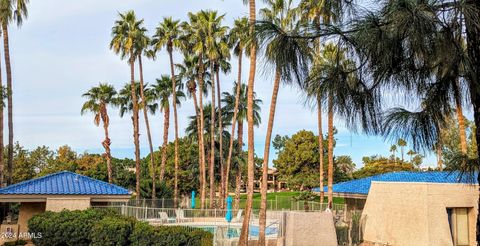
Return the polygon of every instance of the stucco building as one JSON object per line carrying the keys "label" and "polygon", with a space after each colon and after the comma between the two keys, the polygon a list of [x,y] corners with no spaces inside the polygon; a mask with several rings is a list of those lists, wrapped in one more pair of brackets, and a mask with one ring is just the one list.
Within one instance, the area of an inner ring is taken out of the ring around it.
{"label": "stucco building", "polygon": [[[83,210],[97,204],[104,204],[110,202],[126,202],[130,198],[131,194],[128,190],[118,186],[78,174],[66,171],[56,173],[8,186],[4,188],[0,189],[0,202],[5,203],[15,203],[20,204],[18,216],[17,220],[11,219],[3,221],[0,229],[0,233],[11,233],[15,235],[23,234],[28,231],[27,223],[30,218],[37,214],[47,211],[60,211],[64,209],[71,210]],[[0,238],[0,244],[4,242]]]}
{"label": "stucco building", "polygon": [[409,245],[454,246],[477,245],[475,239],[476,231],[475,226],[479,193],[477,183],[471,183],[467,176],[461,176],[459,172],[392,172],[361,179],[338,183],[333,186],[334,195],[345,198],[348,211],[361,210],[361,222],[363,234],[363,239],[366,245],[393,245],[398,246]]}

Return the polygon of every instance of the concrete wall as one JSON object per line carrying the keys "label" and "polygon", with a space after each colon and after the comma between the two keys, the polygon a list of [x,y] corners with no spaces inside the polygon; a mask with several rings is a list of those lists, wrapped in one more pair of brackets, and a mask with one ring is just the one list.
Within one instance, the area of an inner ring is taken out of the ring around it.
{"label": "concrete wall", "polygon": [[469,208],[469,229],[470,245],[475,245],[475,226],[477,210],[478,186],[471,186],[463,184],[406,183],[372,182],[368,197],[362,215],[362,222],[364,230],[364,240],[372,245],[393,245],[398,246],[409,245],[453,245],[450,232],[446,208],[463,207]]}
{"label": "concrete wall", "polygon": [[285,236],[285,246],[292,246],[301,245],[304,246],[337,246],[336,232],[332,214],[327,212],[288,212],[286,217]]}
{"label": "concrete wall", "polygon": [[33,217],[33,216],[44,212],[46,206],[45,202],[33,202],[31,203],[21,203],[19,211],[18,223],[20,228],[19,229],[20,232],[27,232],[28,230],[28,220]]}
{"label": "concrete wall", "polygon": [[47,198],[46,206],[46,210],[49,211],[58,212],[64,210],[62,209],[73,210],[82,210],[86,209],[90,207],[90,199],[91,198],[88,197],[84,198]]}

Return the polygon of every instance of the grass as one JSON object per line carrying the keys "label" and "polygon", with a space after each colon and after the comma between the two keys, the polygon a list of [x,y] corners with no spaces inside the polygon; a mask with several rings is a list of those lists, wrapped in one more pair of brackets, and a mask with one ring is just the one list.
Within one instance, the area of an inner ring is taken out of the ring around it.
{"label": "grass", "polygon": [[[298,191],[293,191],[289,192],[283,192],[267,193],[267,208],[274,210],[284,210],[282,209],[288,210],[303,209],[303,202],[299,202],[299,205],[293,198],[297,196],[302,192]],[[261,195],[260,193],[254,193],[253,198],[253,202],[252,206],[254,210],[260,209]],[[240,208],[245,208],[247,198],[246,194],[240,194]],[[344,198],[334,197],[333,199],[333,203],[338,204],[345,204]],[[199,197],[196,197],[195,201],[197,209],[201,202]],[[316,196],[314,202],[319,202],[319,196]],[[327,198],[325,195],[324,203],[327,203]]]}

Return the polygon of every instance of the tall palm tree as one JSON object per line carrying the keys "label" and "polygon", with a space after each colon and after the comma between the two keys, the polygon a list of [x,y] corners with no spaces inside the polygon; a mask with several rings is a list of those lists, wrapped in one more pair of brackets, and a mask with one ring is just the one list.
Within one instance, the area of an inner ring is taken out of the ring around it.
{"label": "tall palm tree", "polygon": [[[254,178],[255,159],[254,150],[254,115],[253,110],[254,94],[254,87],[256,68],[256,60],[257,56],[256,51],[256,43],[253,43],[250,48],[250,61],[249,76],[247,88],[247,104],[248,146],[247,169],[247,175],[248,179],[247,186],[247,199],[244,219],[243,220],[241,232],[239,240],[239,245],[244,246],[248,245],[249,224],[251,213],[253,200]],[[248,0],[249,12],[249,24],[250,29],[249,34],[253,36],[255,32],[256,12],[256,0]],[[246,3],[246,0],[243,1]]]}
{"label": "tall palm tree", "polygon": [[[186,41],[183,44],[183,50],[191,52],[197,56],[198,56],[198,64],[197,79],[199,87],[202,88],[204,87],[204,74],[205,76],[204,60],[206,51],[205,46],[206,35],[204,27],[202,29],[202,22],[200,18],[199,14],[188,13],[189,22],[182,22],[182,28],[185,32],[183,39]],[[204,208],[205,206],[206,184],[206,163],[204,143],[204,137],[201,133],[199,136],[199,146],[201,161],[201,173],[202,179],[200,195],[201,199],[201,207]],[[198,108],[199,112],[200,128],[203,129],[204,127],[203,96],[203,90],[200,90],[198,100],[199,106]]]}
{"label": "tall palm tree", "polygon": [[[329,24],[333,22],[337,22],[340,18],[340,10],[338,5],[339,1],[333,2],[329,2],[313,0],[302,0],[299,4],[299,11],[301,12],[301,16],[306,22],[311,21],[317,29],[321,29],[321,24]],[[323,142],[322,119],[322,103],[321,96],[314,92],[310,92],[306,91],[315,101],[317,108],[318,141],[319,143],[319,184],[321,188],[320,191],[320,203],[324,202],[324,148]],[[313,47],[314,56],[313,63],[318,62],[321,52],[321,42],[320,38],[316,38]]]}
{"label": "tall palm tree", "polygon": [[215,151],[215,117],[216,101],[215,97],[216,93],[215,88],[215,70],[214,68],[217,61],[223,56],[228,53],[228,45],[220,39],[227,34],[228,27],[220,25],[225,15],[218,15],[216,11],[201,11],[197,14],[197,18],[198,25],[195,27],[202,29],[199,33],[203,34],[205,46],[203,51],[209,61],[210,68],[211,90],[211,104],[212,104],[210,116],[211,116],[210,129],[210,161],[209,165],[210,195],[210,208],[213,208],[215,195],[214,181],[215,177],[214,171]]}
{"label": "tall palm tree", "polygon": [[[156,32],[153,38],[152,43],[155,50],[159,50],[161,47],[165,46],[169,55],[169,57],[172,87],[172,101],[177,101],[176,89],[177,87],[173,58],[173,49],[181,47],[181,43],[179,39],[182,33],[180,22],[179,20],[174,20],[170,17],[166,17],[156,28]],[[178,126],[177,105],[173,103],[174,123],[174,132],[175,136],[174,145],[175,180],[179,179],[178,178],[179,157],[178,130]],[[174,196],[174,202],[176,207],[178,197],[178,183],[175,183]],[[162,165],[165,166],[162,156]],[[163,175],[160,175],[160,179],[163,179]]]}
{"label": "tall palm tree", "polygon": [[[273,65],[275,71],[274,74],[274,81],[270,107],[269,118],[266,135],[262,168],[261,190],[261,199],[259,219],[259,244],[264,245],[265,241],[266,215],[267,203],[267,192],[268,186],[267,182],[268,172],[269,153],[275,115],[278,93],[281,81],[288,82],[288,78],[282,78],[282,72],[279,65],[282,61],[283,57],[277,56],[278,52],[276,51],[281,40],[272,39],[266,42],[265,55],[269,63]],[[291,7],[292,1],[276,0],[267,0],[267,8],[263,8],[260,10],[260,14],[265,21],[269,21],[287,30],[291,30],[295,28],[295,23],[297,16],[297,9]]]}
{"label": "tall palm tree", "polygon": [[108,84],[104,84],[100,83],[97,87],[94,87],[84,94],[82,96],[88,100],[83,104],[81,111],[82,115],[87,112],[91,112],[95,115],[94,120],[94,124],[99,127],[100,121],[102,121],[105,135],[105,140],[101,143],[105,150],[105,156],[107,163],[107,169],[108,179],[109,183],[112,183],[112,175],[111,156],[110,147],[111,143],[108,130],[109,124],[109,118],[107,110],[109,104],[113,103],[117,93],[114,88],[114,87]]}
{"label": "tall palm tree", "polygon": [[[223,72],[225,74],[229,73],[231,69],[231,66],[229,62],[230,56],[230,48],[229,43],[226,37],[222,37],[219,41],[218,47],[218,53],[220,53],[220,57],[215,61],[214,66],[214,71],[217,85],[217,89],[216,91],[217,95],[218,113],[217,115],[218,119],[221,119],[223,114],[222,113],[221,90],[220,76],[220,72]],[[221,175],[220,188],[219,186],[220,194],[220,204],[222,209],[224,209],[226,200],[224,195],[225,189],[225,169],[224,164],[223,141],[223,134],[219,134],[219,159]],[[224,127],[223,122],[219,121],[218,127],[223,131]]]}
{"label": "tall palm tree", "polygon": [[[248,42],[249,38],[249,26],[248,19],[245,17],[234,20],[234,25],[230,32],[229,37],[229,41],[234,50],[234,54],[238,57],[238,63],[237,84],[233,86],[236,87],[235,98],[234,102],[232,124],[232,128],[230,133],[231,137],[229,143],[226,170],[224,189],[224,199],[226,199],[228,194],[228,189],[231,161],[233,150],[233,144],[236,124],[238,112],[238,108],[242,85],[242,64],[243,52],[247,47]],[[238,135],[239,146],[240,150],[239,152],[240,154],[243,146],[243,140]],[[240,133],[240,124],[238,130]]]}
{"label": "tall palm tree", "polygon": [[[135,43],[135,52],[137,55],[138,59],[140,83],[140,95],[142,103],[146,102],[144,91],[144,82],[142,56],[145,54],[150,57],[149,51],[147,51],[147,47],[149,46],[150,42],[150,38],[146,35],[147,31],[145,27],[139,26],[137,35]],[[154,159],[153,150],[153,146],[150,127],[147,110],[145,106],[140,107],[144,109],[143,112],[147,133],[147,139],[149,144],[150,158],[150,164],[152,172],[152,199],[156,198],[156,164]]]}
{"label": "tall palm tree", "polygon": [[318,59],[313,65],[305,86],[307,88],[316,88],[315,93],[319,93],[323,101],[327,103],[328,121],[328,146],[327,150],[328,158],[328,173],[327,182],[328,190],[327,194],[328,198],[328,207],[331,208],[333,201],[333,144],[334,140],[333,135],[334,130],[333,125],[333,119],[335,114],[337,114],[345,119],[348,126],[353,128],[357,122],[361,122],[362,127],[365,125],[362,120],[372,119],[371,126],[363,129],[366,132],[374,132],[378,127],[378,123],[373,120],[378,118],[379,101],[375,98],[378,98],[377,91],[371,88],[365,83],[354,73],[355,63],[346,57],[346,51],[339,46],[329,43],[321,48],[321,55],[314,58]]}
{"label": "tall palm tree", "polygon": [[[168,135],[170,118],[170,97],[172,97],[172,103],[173,101],[173,94],[172,86],[171,77],[166,75],[162,75],[160,79],[156,79],[156,83],[151,86],[154,96],[155,100],[159,101],[159,107],[160,111],[164,113],[164,120],[163,139],[162,154],[160,170],[160,180],[163,180],[165,172],[165,167],[167,156]],[[181,101],[185,98],[184,93],[178,88],[177,84],[177,89],[175,92],[176,106],[179,106]],[[178,184],[178,175],[174,177],[174,184]],[[177,190],[174,194],[178,194],[178,186],[173,188]],[[174,171],[178,172],[178,165],[175,166],[176,170]]]}
{"label": "tall palm tree", "polygon": [[[201,135],[202,124],[203,120],[200,120],[201,115],[203,118],[203,113],[201,114],[200,108],[197,97],[197,86],[196,79],[199,78],[199,63],[198,61],[199,57],[194,55],[188,54],[184,54],[183,64],[176,64],[176,66],[179,71],[179,79],[185,83],[187,88],[188,94],[193,99],[195,112],[197,119],[200,124],[197,124],[198,142],[199,154],[200,184],[201,204],[201,208],[204,208],[205,204],[205,184],[206,180],[205,169],[205,150],[203,142],[203,135]],[[202,96],[206,92],[204,84],[200,88],[200,93]]]}
{"label": "tall palm tree", "polygon": [[[247,118],[247,105],[248,101],[247,94],[247,88],[246,84],[242,84],[234,83],[233,89],[231,94],[227,92],[222,93],[223,96],[222,101],[225,104],[224,109],[224,113],[228,115],[229,119],[231,119],[232,124],[238,124],[237,133],[237,148],[236,152],[240,154],[243,153],[243,125]],[[254,101],[253,105],[254,119],[254,126],[258,126],[261,122],[261,117],[260,113],[262,100],[256,98],[256,93],[254,93]],[[227,162],[225,182],[226,182],[226,189],[225,194],[228,194],[229,175],[231,167],[232,160],[230,151],[229,149],[230,160],[231,161]],[[238,181],[241,177],[238,176],[242,174],[242,170],[237,170],[237,179]],[[228,140],[233,146],[232,139]],[[231,139],[234,138],[234,134],[231,134]],[[236,167],[241,168],[242,166],[241,164]],[[235,129],[232,125],[232,129],[235,130]],[[236,119],[237,123],[233,120]]]}
{"label": "tall palm tree", "polygon": [[134,68],[136,57],[136,50],[135,43],[139,34],[139,31],[143,24],[143,20],[138,21],[135,15],[134,11],[128,11],[125,13],[119,13],[119,19],[115,21],[114,26],[112,29],[112,39],[110,43],[110,47],[115,53],[120,55],[121,59],[127,59],[130,66],[130,78],[131,82],[130,89],[132,101],[133,121],[134,134],[133,134],[135,150],[136,180],[136,198],[140,200],[140,158],[139,135],[139,117],[138,119],[139,107],[137,97],[135,90],[135,85]]}
{"label": "tall palm tree", "polygon": [[[7,96],[8,132],[9,130],[8,141],[8,175],[7,184],[12,184],[13,166],[13,140],[14,136],[13,129],[13,102],[12,93],[13,95],[12,86],[12,72],[10,59],[8,26],[14,22],[19,28],[28,16],[28,10],[27,8],[28,0],[2,0],[0,3],[0,15],[1,27],[3,36],[6,73]],[[3,136],[3,125],[0,130],[2,131],[2,138]],[[2,111],[2,120],[3,118],[3,109]]]}

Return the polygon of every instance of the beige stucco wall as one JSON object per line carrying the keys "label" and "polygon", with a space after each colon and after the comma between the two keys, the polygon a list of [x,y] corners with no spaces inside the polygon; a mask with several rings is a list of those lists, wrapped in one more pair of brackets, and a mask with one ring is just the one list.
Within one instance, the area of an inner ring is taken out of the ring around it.
{"label": "beige stucco wall", "polygon": [[417,245],[446,246],[453,245],[450,232],[446,208],[463,207],[469,208],[470,244],[475,246],[475,225],[477,209],[478,187],[464,184],[411,183],[373,182],[362,214],[362,220],[364,231],[364,240],[379,245],[392,245],[396,246],[411,245]]}
{"label": "beige stucco wall", "polygon": [[328,212],[288,212],[286,216],[286,224],[284,241],[286,246],[295,246],[299,245],[306,246],[337,246],[336,232],[332,214]]}
{"label": "beige stucco wall", "polygon": [[20,228],[19,229],[20,232],[27,232],[28,230],[28,220],[33,217],[33,216],[44,212],[46,206],[45,202],[29,202],[27,203],[21,203],[19,211],[18,223]]}
{"label": "beige stucco wall", "polygon": [[47,198],[46,206],[46,210],[48,211],[52,211],[57,212],[64,210],[62,209],[73,210],[82,210],[86,209],[90,207],[90,199],[91,198],[88,197],[84,198]]}

